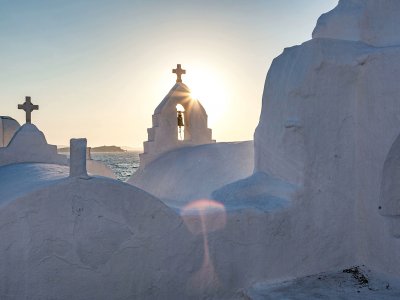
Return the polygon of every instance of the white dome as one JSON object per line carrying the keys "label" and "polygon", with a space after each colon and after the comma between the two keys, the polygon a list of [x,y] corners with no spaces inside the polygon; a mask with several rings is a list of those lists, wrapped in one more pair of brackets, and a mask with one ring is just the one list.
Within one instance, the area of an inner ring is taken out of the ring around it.
{"label": "white dome", "polygon": [[6,116],[0,116],[0,147],[5,147],[7,146],[17,130],[20,128],[20,124],[14,119],[10,117]]}

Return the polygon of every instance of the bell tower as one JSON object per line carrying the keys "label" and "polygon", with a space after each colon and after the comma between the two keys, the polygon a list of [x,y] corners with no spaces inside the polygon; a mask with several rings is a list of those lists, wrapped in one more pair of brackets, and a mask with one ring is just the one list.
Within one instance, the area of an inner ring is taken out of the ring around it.
{"label": "bell tower", "polygon": [[182,81],[182,75],[187,72],[178,64],[176,69],[171,72],[177,75],[176,83],[155,110],[152,119],[152,128],[148,128],[148,141],[144,141],[144,151],[140,156],[140,169],[163,153],[177,148],[204,144],[215,143],[212,139],[212,130],[207,127],[208,117],[206,112],[199,100],[192,98],[190,90]]}

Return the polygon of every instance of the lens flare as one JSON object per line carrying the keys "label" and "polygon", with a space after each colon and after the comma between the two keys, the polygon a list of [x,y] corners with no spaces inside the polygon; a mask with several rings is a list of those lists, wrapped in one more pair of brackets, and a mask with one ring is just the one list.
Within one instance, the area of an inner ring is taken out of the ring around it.
{"label": "lens flare", "polygon": [[184,207],[181,212],[181,215],[187,227],[192,234],[197,235],[202,235],[203,239],[203,245],[204,251],[202,267],[192,277],[189,282],[190,286],[201,291],[213,289],[217,288],[219,285],[219,281],[213,264],[210,255],[208,240],[208,233],[219,230],[225,227],[226,223],[226,211],[224,205],[215,201],[206,199],[202,199],[193,202]]}
{"label": "lens flare", "polygon": [[210,126],[214,126],[222,117],[226,113],[229,99],[228,93],[229,89],[227,87],[228,85],[224,82],[223,77],[218,71],[211,67],[199,66],[194,65],[191,69],[187,76],[186,81],[191,91],[191,98],[194,99],[199,100],[204,107],[208,114]]}
{"label": "lens flare", "polygon": [[190,203],[183,208],[181,214],[185,223],[187,227],[192,233],[196,235],[201,234],[205,234],[224,228],[226,223],[226,215],[225,208],[222,204],[212,200],[202,199]]}

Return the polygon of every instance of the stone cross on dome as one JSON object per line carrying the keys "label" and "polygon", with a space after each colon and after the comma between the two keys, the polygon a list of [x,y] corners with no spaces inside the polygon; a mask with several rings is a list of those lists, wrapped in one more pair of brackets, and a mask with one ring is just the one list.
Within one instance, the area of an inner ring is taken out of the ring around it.
{"label": "stone cross on dome", "polygon": [[181,75],[186,74],[186,70],[185,70],[181,68],[181,64],[177,64],[177,68],[172,70],[172,73],[175,73],[177,75],[177,79],[176,81],[177,83],[181,83],[182,82]]}
{"label": "stone cross on dome", "polygon": [[23,104],[19,104],[18,107],[18,109],[21,109],[25,111],[26,113],[26,123],[31,123],[31,112],[34,110],[39,110],[39,106],[37,105],[33,105],[31,101],[31,97],[27,96],[25,97],[25,101]]}

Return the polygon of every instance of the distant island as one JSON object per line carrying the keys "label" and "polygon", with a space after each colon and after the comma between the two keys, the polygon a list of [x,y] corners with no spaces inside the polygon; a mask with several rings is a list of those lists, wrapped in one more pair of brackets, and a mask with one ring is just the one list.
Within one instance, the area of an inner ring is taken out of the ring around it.
{"label": "distant island", "polygon": [[[127,152],[127,151],[117,146],[102,146],[98,147],[92,147],[91,150],[92,153],[99,152]],[[68,147],[63,147],[58,149],[58,152],[69,152],[70,150],[70,148]]]}

